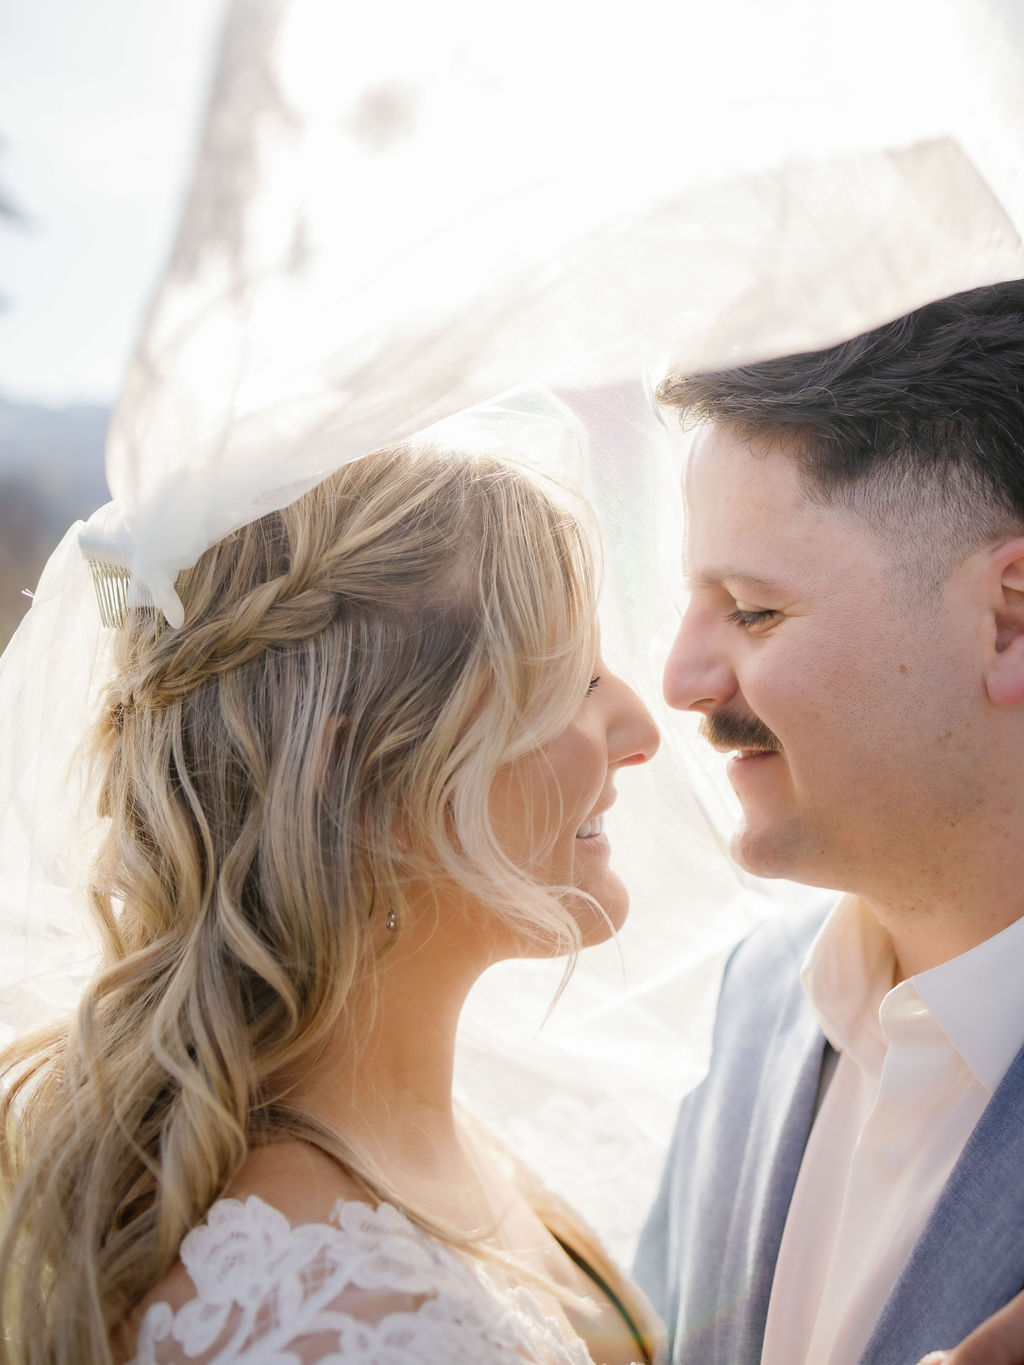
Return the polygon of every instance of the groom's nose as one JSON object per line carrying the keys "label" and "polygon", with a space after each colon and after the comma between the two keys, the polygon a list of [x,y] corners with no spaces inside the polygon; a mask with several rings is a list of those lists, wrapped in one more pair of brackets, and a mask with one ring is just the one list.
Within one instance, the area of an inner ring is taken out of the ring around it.
{"label": "groom's nose", "polygon": [[691,600],[686,610],[666,662],[663,681],[664,698],[674,709],[698,711],[706,715],[720,709],[734,697],[739,685],[716,629],[720,624],[708,610]]}

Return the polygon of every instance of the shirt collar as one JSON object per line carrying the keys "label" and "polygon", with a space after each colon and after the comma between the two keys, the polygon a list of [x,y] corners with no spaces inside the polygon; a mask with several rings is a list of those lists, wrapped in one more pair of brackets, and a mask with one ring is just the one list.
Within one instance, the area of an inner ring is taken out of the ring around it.
{"label": "shirt collar", "polygon": [[801,982],[829,1042],[839,1052],[850,1052],[860,1064],[872,1070],[880,1069],[886,1046],[878,1018],[880,1004],[893,984],[895,959],[889,935],[857,896],[844,895],[830,912],[812,944],[801,970]]}
{"label": "shirt collar", "polygon": [[958,957],[911,978],[917,992],[948,1038],[990,1094],[995,1091],[1024,1041],[1024,994],[1020,985],[1024,963],[1024,917]]}
{"label": "shirt collar", "polygon": [[[937,1024],[986,1090],[993,1094],[1024,1040],[1024,994],[1019,987],[1024,963],[1024,917],[962,955],[909,979],[900,989],[911,985]],[[839,1051],[848,1051],[861,1065],[878,1072],[887,1047],[879,1020],[879,1009],[893,985],[895,959],[889,935],[858,897],[843,895],[825,920],[806,957],[801,972],[801,981],[829,1042]]]}

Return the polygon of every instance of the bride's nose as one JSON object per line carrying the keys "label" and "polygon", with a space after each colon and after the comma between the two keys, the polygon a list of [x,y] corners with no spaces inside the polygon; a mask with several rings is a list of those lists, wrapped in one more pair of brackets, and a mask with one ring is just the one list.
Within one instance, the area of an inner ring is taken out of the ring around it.
{"label": "bride's nose", "polygon": [[613,702],[609,723],[609,762],[621,766],[646,762],[656,753],[660,743],[660,735],[655,721],[638,695],[620,678],[613,674],[607,679]]}

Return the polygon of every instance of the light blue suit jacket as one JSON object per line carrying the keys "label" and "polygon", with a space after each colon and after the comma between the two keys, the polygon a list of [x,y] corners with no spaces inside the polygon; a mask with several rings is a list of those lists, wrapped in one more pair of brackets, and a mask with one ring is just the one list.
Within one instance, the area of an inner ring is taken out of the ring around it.
{"label": "light blue suit jacket", "polygon": [[[737,948],[727,965],[718,1010],[709,1075],[683,1103],[660,1192],[641,1239],[635,1273],[668,1327],[674,1365],[758,1365],[772,1281],[783,1228],[811,1123],[827,1044],[799,982],[799,966],[824,916],[817,912],[771,920]],[[1022,1048],[971,1135],[871,1334],[860,1365],[913,1365],[929,1351],[953,1345],[1024,1287],[1024,1052]]]}

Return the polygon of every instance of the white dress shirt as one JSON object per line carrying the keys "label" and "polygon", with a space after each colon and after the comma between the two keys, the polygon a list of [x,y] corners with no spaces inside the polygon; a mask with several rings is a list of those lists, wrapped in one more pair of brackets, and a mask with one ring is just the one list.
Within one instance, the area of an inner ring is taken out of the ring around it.
{"label": "white dress shirt", "polygon": [[784,1229],[767,1318],[761,1365],[856,1365],[879,1314],[966,1141],[1024,1039],[1024,918],[956,959],[893,986],[895,960],[889,936],[860,900],[845,896],[829,916],[811,948],[801,973],[803,986],[839,1059],[810,1134]]}

